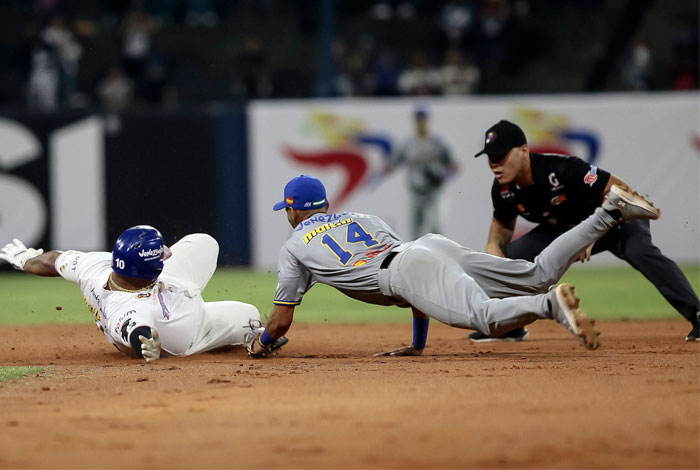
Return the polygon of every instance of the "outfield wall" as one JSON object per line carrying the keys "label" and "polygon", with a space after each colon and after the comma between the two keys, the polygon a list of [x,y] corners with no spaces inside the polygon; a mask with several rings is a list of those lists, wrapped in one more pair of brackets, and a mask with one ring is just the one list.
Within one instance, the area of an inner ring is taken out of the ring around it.
{"label": "outfield wall", "polygon": [[[699,222],[700,206],[700,141],[699,94],[685,93],[530,96],[501,98],[473,97],[423,100],[419,102],[414,99],[263,101],[253,103],[249,109],[252,212],[252,259],[255,266],[267,268],[276,264],[279,249],[291,231],[284,216],[271,210],[273,204],[282,199],[282,188],[291,177],[301,174],[314,174],[327,184],[332,211],[351,210],[380,215],[405,238],[409,238],[409,196],[403,170],[384,177],[380,173],[382,161],[412,130],[412,111],[418,103],[430,109],[432,130],[447,142],[459,164],[461,170],[445,187],[442,203],[443,234],[465,245],[477,249],[484,249],[492,213],[490,194],[492,176],[485,159],[472,158],[483,146],[484,131],[499,119],[509,119],[523,126],[533,150],[562,152],[577,155],[619,176],[641,192],[648,193],[663,212],[661,220],[652,224],[653,238],[664,253],[681,263],[698,263],[700,240]],[[616,262],[611,255],[596,256],[598,263]],[[520,220],[519,230],[526,230],[528,225]]]}
{"label": "outfield wall", "polygon": [[[168,244],[189,233],[206,231],[221,241],[221,263],[248,265],[249,259],[246,116],[243,108],[221,109],[214,112],[134,112],[119,116],[105,116],[92,112],[61,113],[51,116],[23,113],[6,113],[0,116],[0,243],[5,244],[15,236],[30,245],[49,249],[110,250],[114,239],[127,227],[138,224],[149,224],[161,229]],[[0,262],[0,269],[8,267]]]}
{"label": "outfield wall", "polygon": [[[271,270],[276,265],[279,249],[291,231],[283,214],[273,212],[270,207],[281,198],[285,181],[301,173],[318,175],[328,185],[332,209],[377,213],[404,237],[409,238],[409,204],[404,169],[382,178],[379,169],[401,140],[412,132],[411,114],[418,101],[410,99],[258,101],[245,108],[216,107],[205,111],[152,112],[136,111],[117,117],[85,111],[51,115],[0,113],[0,244],[17,237],[29,244],[51,249],[109,250],[115,237],[129,225],[148,223],[160,228],[169,244],[189,232],[204,231],[220,240],[220,265],[249,265]],[[698,264],[700,240],[699,93],[684,93],[535,96],[502,98],[474,97],[423,100],[419,103],[430,108],[432,129],[449,144],[461,170],[445,187],[442,203],[443,233],[463,244],[480,250],[484,247],[491,216],[489,193],[492,177],[484,158],[472,158],[483,145],[483,131],[502,117],[517,122],[526,130],[532,149],[572,153],[611,171],[649,195],[663,210],[662,220],[651,224],[655,240],[666,254],[683,264]],[[615,261],[603,254],[593,260],[597,264]],[[528,226],[519,222],[520,232]]]}

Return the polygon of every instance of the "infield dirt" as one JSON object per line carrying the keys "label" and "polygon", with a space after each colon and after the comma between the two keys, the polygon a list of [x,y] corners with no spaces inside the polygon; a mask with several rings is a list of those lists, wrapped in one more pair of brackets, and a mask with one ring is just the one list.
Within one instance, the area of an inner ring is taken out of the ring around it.
{"label": "infield dirt", "polygon": [[466,338],[467,332],[432,322],[425,356],[414,358],[372,358],[373,353],[410,343],[411,325],[293,325],[288,335],[290,342],[275,358],[251,361],[241,348],[185,358],[166,358],[151,364],[126,358],[110,346],[94,326],[0,327],[0,364],[6,366],[35,365],[47,367],[42,374],[0,384],[0,468],[608,468],[698,468],[700,464],[700,344],[682,341],[689,328],[684,321],[658,322],[607,322],[600,324],[602,347],[588,352],[561,326],[549,321],[530,325],[531,338],[528,342],[472,344]]}

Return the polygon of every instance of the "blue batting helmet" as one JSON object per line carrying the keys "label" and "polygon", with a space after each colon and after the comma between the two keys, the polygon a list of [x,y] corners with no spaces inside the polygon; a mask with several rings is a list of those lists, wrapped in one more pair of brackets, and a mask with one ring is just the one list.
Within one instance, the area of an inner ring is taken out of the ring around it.
{"label": "blue batting helmet", "polygon": [[151,281],[156,279],[162,271],[163,267],[164,241],[160,231],[148,225],[138,225],[124,231],[115,242],[112,254],[112,269],[120,275],[144,279]]}

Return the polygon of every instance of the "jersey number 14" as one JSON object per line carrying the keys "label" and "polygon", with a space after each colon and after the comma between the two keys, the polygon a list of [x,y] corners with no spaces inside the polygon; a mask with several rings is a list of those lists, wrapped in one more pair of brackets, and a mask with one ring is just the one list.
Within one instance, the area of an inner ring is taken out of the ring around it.
{"label": "jersey number 14", "polygon": [[[356,222],[353,222],[347,225],[347,232],[346,239],[348,243],[357,243],[362,242],[366,247],[370,247],[379,243],[372,235],[368,233]],[[329,248],[339,259],[344,266],[355,254],[342,248],[338,242],[329,234],[325,234],[322,238],[322,244]]]}

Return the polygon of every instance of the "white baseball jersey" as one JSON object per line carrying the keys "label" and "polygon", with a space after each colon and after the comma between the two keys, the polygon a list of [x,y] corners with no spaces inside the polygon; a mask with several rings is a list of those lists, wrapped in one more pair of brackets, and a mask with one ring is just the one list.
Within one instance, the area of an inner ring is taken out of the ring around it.
{"label": "white baseball jersey", "polygon": [[213,238],[203,234],[196,234],[185,237],[171,247],[173,255],[167,260],[158,281],[152,288],[134,293],[107,290],[106,286],[111,270],[112,255],[108,252],[91,252],[67,251],[60,254],[55,261],[55,268],[62,277],[78,285],[98,327],[110,342],[121,351],[130,355],[135,354],[129,342],[129,336],[134,329],[141,326],[154,327],[158,330],[163,351],[171,355],[182,356],[210,350],[218,347],[242,344],[245,333],[250,331],[249,320],[259,320],[259,312],[254,306],[239,302],[204,302],[201,293],[215,269],[218,246]]}

